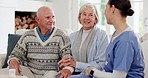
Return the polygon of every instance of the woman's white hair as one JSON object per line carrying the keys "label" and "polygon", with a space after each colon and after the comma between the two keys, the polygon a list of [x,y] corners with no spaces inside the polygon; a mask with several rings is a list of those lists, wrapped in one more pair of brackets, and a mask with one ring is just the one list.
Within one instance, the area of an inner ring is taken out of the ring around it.
{"label": "woman's white hair", "polygon": [[80,18],[80,16],[84,9],[88,7],[92,8],[94,11],[94,12],[96,19],[96,23],[93,25],[96,25],[98,23],[99,19],[98,13],[97,9],[95,5],[91,3],[84,3],[86,4],[82,5],[79,11],[78,19],[81,25]]}

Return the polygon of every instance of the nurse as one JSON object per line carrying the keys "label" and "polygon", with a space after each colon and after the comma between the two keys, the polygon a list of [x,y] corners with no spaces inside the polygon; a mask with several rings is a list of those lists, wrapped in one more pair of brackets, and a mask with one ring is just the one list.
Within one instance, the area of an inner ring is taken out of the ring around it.
{"label": "nurse", "polygon": [[105,14],[107,21],[107,23],[113,25],[115,29],[115,31],[113,35],[110,43],[106,51],[107,51],[107,63],[104,69],[104,72],[98,70],[94,68],[90,67],[86,69],[86,73],[87,77],[89,75],[99,78],[144,78],[144,60],[140,44],[139,45],[139,41],[135,34],[128,24],[126,22],[126,18],[127,16],[131,16],[135,13],[134,12],[131,8],[131,5],[130,0],[109,0],[106,6]]}

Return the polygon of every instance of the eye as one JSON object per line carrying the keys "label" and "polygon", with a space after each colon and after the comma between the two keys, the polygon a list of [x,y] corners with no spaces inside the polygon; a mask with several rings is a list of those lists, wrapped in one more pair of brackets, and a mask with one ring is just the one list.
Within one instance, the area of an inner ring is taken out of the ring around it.
{"label": "eye", "polygon": [[85,12],[84,14],[83,12],[82,15],[86,16]]}
{"label": "eye", "polygon": [[55,16],[52,16],[53,19]]}
{"label": "eye", "polygon": [[90,15],[89,13],[89,16],[93,16],[95,15],[91,13]]}
{"label": "eye", "polygon": [[47,16],[46,18],[49,19],[51,17]]}

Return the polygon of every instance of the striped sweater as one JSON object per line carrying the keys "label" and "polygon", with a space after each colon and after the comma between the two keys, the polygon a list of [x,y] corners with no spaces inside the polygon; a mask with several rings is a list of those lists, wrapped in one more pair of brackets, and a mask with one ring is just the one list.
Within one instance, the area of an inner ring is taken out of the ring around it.
{"label": "striped sweater", "polygon": [[9,58],[9,59],[13,58],[17,58],[21,65],[27,66],[32,72],[34,74],[38,75],[42,75],[47,71],[52,70],[56,71],[60,70],[58,68],[57,62],[66,55],[70,55],[71,52],[70,47],[70,42],[69,37],[64,34],[64,32],[59,29],[55,28],[53,32],[49,38],[44,42],[41,40],[36,30],[37,29],[32,30],[27,32],[23,35],[22,36],[16,45]]}

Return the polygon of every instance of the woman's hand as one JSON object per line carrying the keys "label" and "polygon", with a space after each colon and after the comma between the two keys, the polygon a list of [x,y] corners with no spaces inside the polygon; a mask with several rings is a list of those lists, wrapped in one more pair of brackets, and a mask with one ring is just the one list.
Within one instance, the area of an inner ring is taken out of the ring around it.
{"label": "woman's hand", "polygon": [[88,67],[86,70],[85,75],[88,76],[89,76],[91,71],[93,68],[92,67]]}
{"label": "woman's hand", "polygon": [[76,61],[72,60],[71,57],[66,57],[64,58],[58,62],[59,67],[62,68],[68,66],[75,68],[76,66]]}

